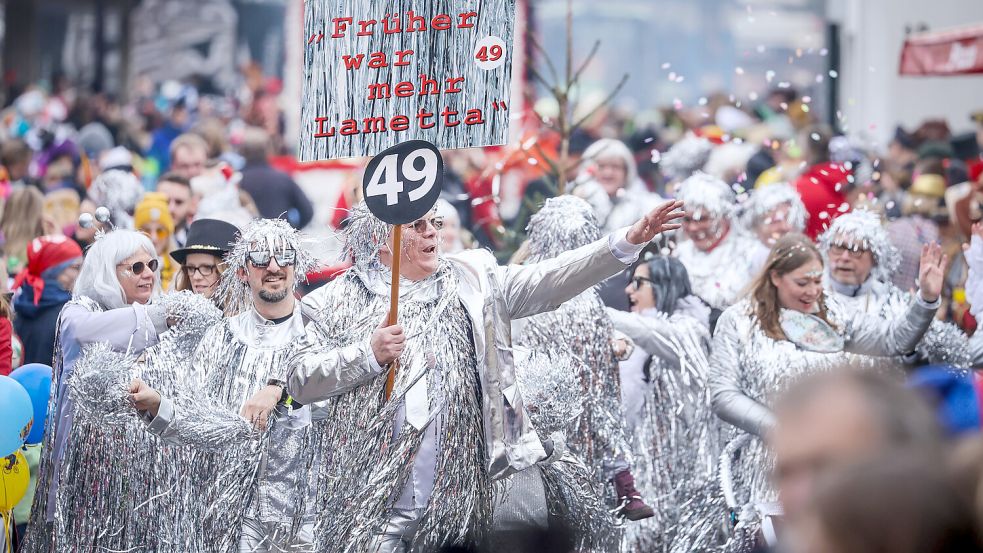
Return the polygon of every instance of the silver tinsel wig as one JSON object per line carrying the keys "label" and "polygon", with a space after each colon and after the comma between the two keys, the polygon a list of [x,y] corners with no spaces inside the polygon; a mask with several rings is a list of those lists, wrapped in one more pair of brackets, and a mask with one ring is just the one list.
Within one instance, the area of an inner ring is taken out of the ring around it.
{"label": "silver tinsel wig", "polygon": [[224,258],[228,268],[223,274],[217,293],[231,313],[241,312],[252,303],[249,285],[240,277],[240,273],[247,270],[247,255],[250,251],[265,250],[272,255],[291,249],[296,252],[296,261],[294,267],[296,284],[306,281],[306,274],[316,268],[317,262],[303,244],[299,233],[283,219],[258,219],[251,222]]}
{"label": "silver tinsel wig", "polygon": [[799,232],[803,231],[808,215],[804,205],[797,191],[787,183],[776,183],[755,189],[747,202],[743,203],[743,220],[746,227],[752,229],[763,222],[764,218],[768,216],[771,211],[780,206],[787,205],[789,209],[786,217],[789,224]]}
{"label": "silver tinsel wig", "polygon": [[363,200],[353,207],[347,219],[348,223],[344,230],[344,245],[342,249],[343,261],[352,261],[355,267],[362,271],[366,271],[378,262],[380,250],[386,247],[388,237],[393,227],[382,221],[372,214]]}
{"label": "silver tinsel wig", "polygon": [[581,198],[569,195],[564,195],[554,198],[547,199],[540,211],[533,215],[527,227],[529,242],[530,256],[529,260],[534,262],[554,257],[565,252],[590,243],[600,238],[599,225],[590,204]]}
{"label": "silver tinsel wig", "polygon": [[133,222],[132,213],[143,195],[144,190],[138,178],[132,172],[120,170],[109,170],[96,177],[88,191],[89,198],[97,205],[107,207],[111,214],[111,219],[115,227],[133,229]]}
{"label": "silver tinsel wig", "polygon": [[827,230],[820,237],[819,242],[820,248],[827,260],[829,247],[834,244],[871,251],[874,258],[874,265],[872,273],[875,279],[884,282],[890,282],[893,274],[900,264],[900,255],[897,249],[891,242],[879,216],[871,211],[863,210],[856,210],[835,218]]}
{"label": "silver tinsel wig", "polygon": [[662,157],[659,165],[664,175],[673,180],[680,180],[688,178],[695,172],[702,170],[707,162],[713,149],[713,145],[708,139],[691,134],[687,134],[684,138],[673,145]]}
{"label": "silver tinsel wig", "polygon": [[733,189],[722,180],[701,171],[697,171],[680,184],[676,191],[676,199],[684,201],[686,212],[702,212],[704,215],[730,217],[736,209],[736,195]]}

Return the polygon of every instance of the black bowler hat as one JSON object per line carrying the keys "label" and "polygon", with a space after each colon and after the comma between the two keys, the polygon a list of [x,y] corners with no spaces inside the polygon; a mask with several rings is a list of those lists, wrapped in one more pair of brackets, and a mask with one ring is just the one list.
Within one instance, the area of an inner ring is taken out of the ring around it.
{"label": "black bowler hat", "polygon": [[234,242],[238,239],[239,230],[236,226],[224,221],[215,219],[200,219],[193,222],[189,228],[185,247],[171,252],[170,256],[180,264],[184,264],[189,253],[201,253],[210,254],[220,258],[230,251]]}

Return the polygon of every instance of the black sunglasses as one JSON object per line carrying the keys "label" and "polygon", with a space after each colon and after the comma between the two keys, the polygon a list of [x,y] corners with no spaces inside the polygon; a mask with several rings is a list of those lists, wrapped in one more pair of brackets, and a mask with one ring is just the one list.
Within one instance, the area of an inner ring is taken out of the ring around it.
{"label": "black sunglasses", "polygon": [[643,283],[654,284],[654,281],[648,278],[639,276],[636,276],[631,279],[631,283],[632,289],[636,291],[643,287]]}
{"label": "black sunglasses", "polygon": [[271,259],[275,259],[279,267],[293,266],[296,262],[296,251],[292,249],[288,249],[273,255],[268,251],[252,251],[247,253],[247,259],[254,267],[261,268],[265,268],[270,265]]}
{"label": "black sunglasses", "polygon": [[145,268],[149,268],[152,272],[156,272],[160,264],[158,259],[153,259],[148,262],[137,262],[129,266],[125,264],[119,264],[116,266],[125,266],[135,275],[139,275],[143,273]]}

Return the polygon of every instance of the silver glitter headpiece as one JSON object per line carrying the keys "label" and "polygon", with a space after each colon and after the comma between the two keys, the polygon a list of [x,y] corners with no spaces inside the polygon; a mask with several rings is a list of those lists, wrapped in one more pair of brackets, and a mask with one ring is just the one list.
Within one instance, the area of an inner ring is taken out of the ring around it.
{"label": "silver glitter headpiece", "polygon": [[364,272],[379,262],[379,253],[387,244],[387,239],[393,227],[374,216],[364,201],[361,201],[351,209],[347,225],[344,230],[344,244],[342,250],[343,260],[352,262],[356,268]]}
{"label": "silver glitter headpiece", "polygon": [[755,189],[744,206],[743,218],[746,227],[752,229],[756,226],[774,209],[784,204],[788,205],[787,221],[797,232],[802,232],[805,227],[806,220],[808,216],[804,205],[797,191],[787,183],[777,183]]}
{"label": "silver glitter headpiece", "polygon": [[547,199],[543,207],[531,218],[527,228],[530,253],[529,261],[534,262],[554,257],[562,253],[590,243],[600,238],[600,233],[596,217],[590,205],[582,199],[568,194],[554,198]]}
{"label": "silver glitter headpiece", "polygon": [[228,268],[223,274],[217,293],[231,312],[237,313],[242,311],[251,304],[251,295],[248,284],[239,277],[239,272],[247,270],[247,255],[250,251],[263,250],[269,251],[271,255],[292,249],[297,253],[294,268],[296,285],[306,281],[306,274],[316,268],[317,263],[309,251],[304,247],[299,233],[283,219],[256,219],[249,224],[224,258]]}
{"label": "silver glitter headpiece", "polygon": [[708,139],[691,134],[687,134],[684,138],[673,145],[662,157],[659,165],[664,175],[673,180],[680,180],[688,178],[695,172],[703,169],[708,160],[713,149],[713,145]]}
{"label": "silver glitter headpiece", "polygon": [[723,181],[701,171],[697,171],[679,185],[676,191],[676,198],[683,201],[687,212],[701,211],[710,215],[730,218],[736,208],[736,195],[733,189]]}
{"label": "silver glitter headpiece", "polygon": [[853,248],[858,248],[871,251],[874,258],[874,266],[872,272],[874,278],[883,282],[890,282],[893,273],[900,264],[900,255],[896,247],[892,244],[879,216],[871,211],[860,209],[842,215],[833,220],[828,229],[820,236],[819,243],[823,255],[828,259],[828,252],[830,245],[838,244]]}
{"label": "silver glitter headpiece", "polygon": [[144,190],[138,178],[132,172],[120,170],[109,170],[99,175],[93,182],[88,191],[88,196],[96,205],[105,206],[110,211],[113,224],[118,228],[132,229],[134,225],[132,215],[133,211],[144,194]]}

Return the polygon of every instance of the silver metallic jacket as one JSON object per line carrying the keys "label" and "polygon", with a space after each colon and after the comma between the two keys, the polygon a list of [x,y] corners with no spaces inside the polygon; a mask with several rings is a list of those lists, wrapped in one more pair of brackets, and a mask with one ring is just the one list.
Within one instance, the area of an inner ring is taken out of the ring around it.
{"label": "silver metallic jacket", "polygon": [[[471,322],[471,329],[481,382],[483,421],[490,477],[496,479],[529,467],[547,456],[525,412],[514,371],[510,321],[551,310],[597,283],[624,270],[625,266],[613,253],[611,239],[607,237],[549,260],[526,266],[498,266],[489,251],[469,250],[446,258],[458,273],[458,294]],[[346,372],[349,367],[357,371],[371,364],[367,356],[371,355],[367,336],[364,342],[346,347],[328,363],[306,364],[293,368],[287,379],[289,394],[304,404],[323,399],[335,393],[338,375]],[[320,312],[330,313],[324,303],[325,295],[316,291],[303,299],[305,304]]]}
{"label": "silver metallic jacket", "polygon": [[[951,323],[934,319],[915,349],[917,358],[933,364],[945,364],[963,368],[983,365],[983,350],[979,341],[971,342],[964,332]],[[876,280],[872,274],[859,288],[847,288],[833,281],[827,270],[824,280],[828,293],[835,296],[846,308],[885,318],[892,318],[905,312],[911,300],[911,294],[900,289],[891,283]]]}
{"label": "silver metallic jacket", "polygon": [[[774,423],[774,416],[768,405],[774,395],[786,389],[796,378],[847,363],[849,358],[843,353],[822,353],[803,350],[790,341],[777,341],[765,335],[758,325],[749,300],[743,300],[724,311],[718,321],[713,337],[710,361],[709,385],[713,410],[723,420],[760,438]],[[825,300],[831,320],[844,340],[844,351],[869,356],[897,356],[912,352],[933,320],[939,302],[928,304],[918,297],[910,303],[905,311],[889,319],[848,308],[827,293]]]}

